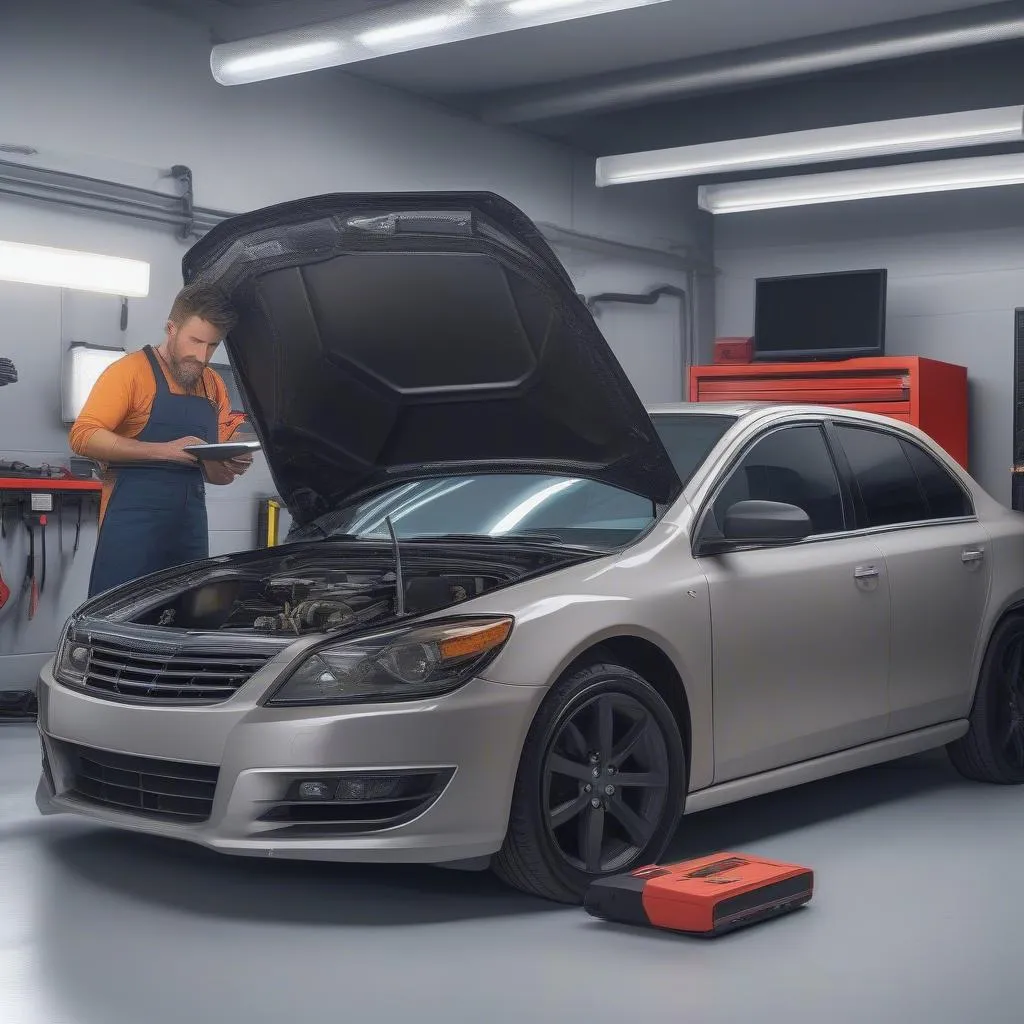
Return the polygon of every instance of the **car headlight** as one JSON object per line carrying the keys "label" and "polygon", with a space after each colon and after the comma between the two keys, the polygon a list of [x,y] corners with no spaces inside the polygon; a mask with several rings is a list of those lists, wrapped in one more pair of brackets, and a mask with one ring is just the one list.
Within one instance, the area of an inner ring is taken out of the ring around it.
{"label": "car headlight", "polygon": [[304,660],[267,702],[268,706],[365,703],[413,699],[443,695],[461,686],[497,654],[512,632],[513,620],[507,617],[451,621],[412,628],[396,629],[318,648]]}
{"label": "car headlight", "polygon": [[75,641],[73,637],[73,621],[69,620],[64,627],[58,647],[54,663],[54,674],[59,682],[69,685],[80,685],[84,683],[89,662],[90,651],[88,647]]}

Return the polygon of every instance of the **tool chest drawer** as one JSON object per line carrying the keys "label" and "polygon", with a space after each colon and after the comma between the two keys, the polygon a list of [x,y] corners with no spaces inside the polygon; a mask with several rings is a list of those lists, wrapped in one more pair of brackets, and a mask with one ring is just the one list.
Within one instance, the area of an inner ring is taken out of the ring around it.
{"label": "tool chest drawer", "polygon": [[694,402],[756,402],[823,405],[879,414],[919,427],[966,468],[968,459],[967,373],[964,367],[915,356],[855,359],[833,362],[721,364],[689,368],[689,401]]}

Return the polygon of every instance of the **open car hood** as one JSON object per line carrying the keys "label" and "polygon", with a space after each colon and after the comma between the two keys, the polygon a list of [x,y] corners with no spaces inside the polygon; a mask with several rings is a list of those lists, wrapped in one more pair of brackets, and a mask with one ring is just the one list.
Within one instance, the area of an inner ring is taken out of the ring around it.
{"label": "open car hood", "polygon": [[335,194],[287,203],[224,220],[188,251],[183,260],[184,280],[220,286],[236,305],[240,322],[224,342],[278,490],[297,523],[304,523],[354,499],[405,480],[437,475],[518,472],[563,474],[601,481],[667,504],[679,493],[680,481],[646,411],[557,258],[532,222],[520,210],[490,193],[416,193],[408,194]]}

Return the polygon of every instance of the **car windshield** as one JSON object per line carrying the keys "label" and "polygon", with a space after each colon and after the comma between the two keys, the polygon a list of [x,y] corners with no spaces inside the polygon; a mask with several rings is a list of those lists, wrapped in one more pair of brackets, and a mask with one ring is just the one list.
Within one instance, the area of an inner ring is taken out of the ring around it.
{"label": "car windshield", "polygon": [[[648,499],[603,483],[573,477],[540,474],[480,474],[437,477],[397,485],[364,502],[339,508],[291,535],[290,539],[351,536],[373,539],[389,538],[388,519],[400,539],[464,536],[495,539],[523,537],[608,550],[629,544],[651,526],[661,511]],[[676,414],[651,417],[684,485],[735,419],[719,415]]]}

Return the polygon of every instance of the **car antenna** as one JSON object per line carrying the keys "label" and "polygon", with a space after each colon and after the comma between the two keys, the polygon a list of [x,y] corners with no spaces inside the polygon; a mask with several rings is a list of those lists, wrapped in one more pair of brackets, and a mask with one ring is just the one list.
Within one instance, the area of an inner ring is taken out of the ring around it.
{"label": "car antenna", "polygon": [[395,562],[396,586],[396,594],[395,609],[397,618],[405,616],[404,597],[404,586],[400,547],[390,514],[384,519],[391,537]]}

